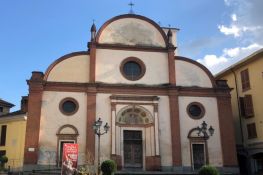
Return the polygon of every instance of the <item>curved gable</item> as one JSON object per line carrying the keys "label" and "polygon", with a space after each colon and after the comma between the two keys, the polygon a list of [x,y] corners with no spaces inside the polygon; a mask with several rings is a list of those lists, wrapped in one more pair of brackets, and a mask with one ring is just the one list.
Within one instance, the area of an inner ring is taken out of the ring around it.
{"label": "curved gable", "polygon": [[166,47],[167,43],[166,36],[164,32],[160,27],[160,26],[153,21],[145,17],[137,15],[131,14],[121,15],[113,18],[106,22],[100,29],[97,36],[97,42],[101,44],[117,44],[135,46],[145,46],[162,47]]}
{"label": "curved gable", "polygon": [[208,87],[210,88],[215,87],[215,81],[213,76],[209,70],[201,64],[191,59],[183,57],[176,56],[175,58],[175,62],[176,68],[175,67],[176,73],[176,82],[178,86],[185,86],[192,87],[190,86],[204,87]]}
{"label": "curved gable", "polygon": [[48,81],[59,82],[78,82],[82,83],[90,81],[89,80],[89,54],[90,53],[82,51],[84,52],[76,52],[69,54],[66,55],[58,59],[49,66],[45,73],[44,80]]}

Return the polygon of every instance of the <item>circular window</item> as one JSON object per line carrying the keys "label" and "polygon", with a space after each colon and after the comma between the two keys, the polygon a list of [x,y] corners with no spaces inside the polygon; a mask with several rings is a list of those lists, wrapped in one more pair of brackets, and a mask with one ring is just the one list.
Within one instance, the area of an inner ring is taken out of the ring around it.
{"label": "circular window", "polygon": [[120,70],[123,76],[127,79],[132,81],[139,80],[145,73],[145,66],[143,62],[139,59],[134,57],[128,57],[130,58],[126,58],[121,64]]}
{"label": "circular window", "polygon": [[187,112],[190,117],[194,119],[200,119],[204,116],[205,112],[205,109],[201,103],[197,102],[194,102],[190,103],[187,107]]}
{"label": "circular window", "polygon": [[78,103],[75,99],[71,98],[67,98],[63,99],[60,103],[59,107],[61,112],[66,115],[72,115],[76,113],[78,109]]}

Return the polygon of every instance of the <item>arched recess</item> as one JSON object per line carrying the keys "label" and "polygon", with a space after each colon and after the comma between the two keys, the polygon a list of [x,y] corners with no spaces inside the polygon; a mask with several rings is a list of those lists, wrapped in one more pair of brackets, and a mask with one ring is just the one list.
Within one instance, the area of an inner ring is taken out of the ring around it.
{"label": "arched recess", "polygon": [[209,79],[213,88],[217,87],[216,86],[216,84],[214,76],[212,74],[205,66],[198,62],[192,59],[180,56],[176,56],[174,57],[175,61],[177,60],[186,62],[194,65],[201,69],[207,76]]}
{"label": "arched recess", "polygon": [[112,155],[116,156],[120,160],[118,165],[119,167],[132,168],[137,167],[135,168],[146,170],[160,170],[161,164],[161,160],[159,146],[159,128],[158,115],[151,104],[152,112],[147,108],[138,104],[130,104],[119,109],[115,116],[114,122],[115,124],[115,129],[112,131],[115,132],[114,136],[112,139]]}
{"label": "arched recess", "polygon": [[61,126],[58,130],[56,136],[57,134],[57,161],[56,161],[58,166],[61,166],[62,160],[63,149],[63,145],[66,143],[77,143],[77,138],[79,134],[79,133],[76,127],[72,125],[68,124]]}
{"label": "arched recess", "polygon": [[89,55],[89,52],[87,51],[78,51],[80,52],[75,52],[67,54],[57,59],[51,64],[49,66],[45,72],[44,76],[44,80],[47,81],[48,81],[49,77],[49,76],[54,68],[60,64],[64,61],[68,59],[70,59],[74,57],[81,56]]}
{"label": "arched recess", "polygon": [[116,124],[119,125],[132,125],[130,126],[136,125],[140,126],[147,125],[152,125],[154,122],[154,118],[150,112],[145,108],[141,106],[135,105],[130,105],[123,108],[117,113]]}
{"label": "arched recess", "polygon": [[197,170],[206,164],[209,164],[209,158],[208,154],[207,141],[208,137],[202,134],[204,133],[200,132],[200,128],[198,127],[195,128],[191,129],[188,133],[188,137],[190,144],[190,153],[192,169],[195,170]]}

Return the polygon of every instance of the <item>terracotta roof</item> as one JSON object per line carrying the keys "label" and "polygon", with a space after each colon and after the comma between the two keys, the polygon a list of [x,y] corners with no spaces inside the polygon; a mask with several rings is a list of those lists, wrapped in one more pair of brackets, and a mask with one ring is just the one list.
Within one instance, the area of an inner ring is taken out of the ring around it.
{"label": "terracotta roof", "polygon": [[10,108],[16,105],[13,104],[8,102],[1,99],[0,100],[0,106],[10,107]]}
{"label": "terracotta roof", "polygon": [[19,110],[17,111],[16,111],[2,115],[0,115],[0,118],[4,117],[8,117],[11,116],[9,117],[22,114],[26,114],[27,113],[20,110]]}

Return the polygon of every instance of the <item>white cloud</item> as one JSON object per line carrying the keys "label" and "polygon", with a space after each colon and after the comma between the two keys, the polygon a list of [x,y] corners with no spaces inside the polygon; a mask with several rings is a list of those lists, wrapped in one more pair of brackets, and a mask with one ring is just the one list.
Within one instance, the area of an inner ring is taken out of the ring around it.
{"label": "white cloud", "polygon": [[214,74],[219,72],[242,59],[246,57],[256,51],[262,48],[263,48],[263,45],[261,45],[257,43],[254,43],[244,47],[227,48],[223,49],[223,53],[221,56],[211,55],[205,55],[203,59],[196,60],[205,66]]}
{"label": "white cloud", "polygon": [[240,48],[238,47],[234,48],[226,49],[228,48],[223,49],[223,52],[225,56],[232,57],[236,57],[240,52]]}
{"label": "white cloud", "polygon": [[232,21],[237,21],[237,15],[236,14],[232,14],[231,17]]}
{"label": "white cloud", "polygon": [[[218,25],[218,31],[222,33],[220,37],[222,41],[221,44],[217,45],[220,50],[216,50],[218,54],[210,54],[206,53],[200,59],[196,60],[204,65],[214,74],[219,72],[246,57],[256,51],[263,48],[263,22],[262,18],[263,14],[263,0],[224,0],[225,4],[230,11],[228,23],[224,22]],[[199,50],[203,49],[202,52],[206,49],[206,51],[212,50],[210,46],[200,44],[202,45],[193,46]],[[217,40],[215,36],[213,40]],[[224,46],[220,48],[220,46]]]}
{"label": "white cloud", "polygon": [[240,28],[236,27],[238,26],[232,25],[231,27],[227,27],[223,25],[219,25],[218,27],[220,31],[221,32],[226,35],[234,35],[235,37],[239,37],[240,35],[240,30],[241,32]]}
{"label": "white cloud", "polygon": [[230,0],[224,0],[225,3],[228,7],[231,3],[230,2]]}
{"label": "white cloud", "polygon": [[253,31],[251,32],[263,29],[263,27],[261,26],[256,26],[248,27],[244,26],[242,29],[242,31],[246,32],[247,31]]}
{"label": "white cloud", "polygon": [[218,57],[215,55],[204,55],[206,56],[202,59],[198,59],[197,61],[207,66],[208,67],[213,67],[215,65],[219,64],[223,62],[227,62],[227,59],[224,57]]}
{"label": "white cloud", "polygon": [[232,21],[228,24],[222,24],[218,25],[218,27],[219,31],[225,35],[232,36],[234,36],[234,38],[240,38],[244,40],[248,40],[252,43],[256,42],[257,43],[263,44],[263,22],[262,18],[263,14],[262,8],[263,10],[263,0],[224,0],[226,6],[230,7],[232,11],[232,12],[230,16]]}

